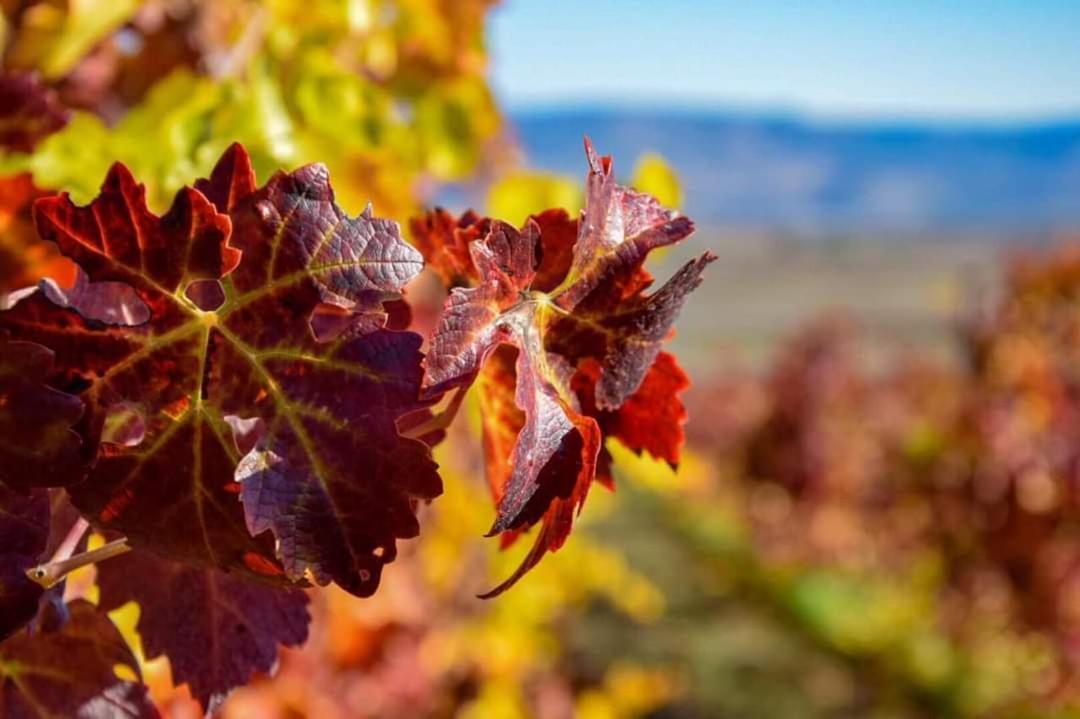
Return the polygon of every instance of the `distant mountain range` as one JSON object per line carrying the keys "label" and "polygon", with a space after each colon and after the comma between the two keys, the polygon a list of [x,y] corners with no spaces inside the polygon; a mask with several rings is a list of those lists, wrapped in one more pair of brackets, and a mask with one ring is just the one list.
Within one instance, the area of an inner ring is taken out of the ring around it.
{"label": "distant mountain range", "polygon": [[667,112],[605,108],[515,112],[511,117],[530,166],[581,176],[586,170],[580,140],[587,133],[602,153],[615,155],[617,174],[629,176],[636,158],[645,151],[659,151],[679,173],[686,191],[685,211],[703,225],[746,227],[813,236],[841,233],[927,234],[936,232],[1038,235],[1080,226],[1080,121],[1038,125],[990,126],[824,123],[804,119],[704,112]]}

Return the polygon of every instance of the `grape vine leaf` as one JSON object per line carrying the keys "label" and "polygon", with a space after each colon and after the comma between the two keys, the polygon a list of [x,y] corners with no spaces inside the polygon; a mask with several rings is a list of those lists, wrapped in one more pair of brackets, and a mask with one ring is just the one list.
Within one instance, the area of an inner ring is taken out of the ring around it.
{"label": "grape vine leaf", "polygon": [[68,605],[68,619],[59,629],[32,634],[23,632],[0,644],[0,717],[16,719],[54,717],[86,717],[90,719],[140,719],[159,716],[142,683],[119,678],[115,667],[124,667],[127,672],[139,677],[138,663],[122,636],[106,615],[86,601],[76,600]]}
{"label": "grape vine leaf", "polygon": [[4,640],[32,620],[37,612],[39,600],[43,592],[42,587],[28,578],[25,572],[38,564],[48,541],[50,513],[49,497],[46,490],[36,489],[27,494],[20,494],[0,484],[0,641]]}
{"label": "grape vine leaf", "polygon": [[541,257],[532,286],[532,290],[550,293],[561,285],[570,269],[578,232],[578,220],[570,217],[564,209],[552,208],[530,217],[536,223],[540,231],[541,245]]}
{"label": "grape vine leaf", "polygon": [[[688,263],[657,291],[646,294],[653,278],[642,266],[650,250],[685,239],[694,229],[689,219],[663,208],[654,198],[616,184],[610,158],[600,158],[586,139],[588,163],[586,206],[579,221],[555,209],[530,217],[521,231],[498,221],[469,215],[455,221],[438,210],[413,225],[427,231],[421,246],[431,257],[455,257],[453,277],[469,286],[452,288],[425,361],[424,390],[431,396],[479,381],[484,430],[487,477],[498,507],[492,534],[503,534],[504,544],[538,522],[542,525],[534,545],[517,573],[486,596],[494,596],[512,585],[547,553],[562,546],[595,478],[610,484],[610,455],[602,450],[603,436],[618,436],[636,451],[648,451],[676,464],[686,415],[678,396],[688,382],[672,356],[659,353],[688,294],[700,284],[702,272],[716,258],[709,252]],[[461,244],[474,234],[480,237],[469,242],[469,266],[460,259]],[[656,431],[658,422],[673,423]],[[661,402],[648,412],[650,402]]]}
{"label": "grape vine leaf", "polygon": [[557,301],[562,308],[570,310],[602,285],[624,289],[625,279],[640,276],[641,265],[652,250],[679,242],[689,236],[695,229],[690,219],[664,207],[653,197],[616,183],[611,156],[598,156],[590,141],[586,138],[585,147],[589,170],[586,180],[586,199],[569,268]]}
{"label": "grape vine leaf", "polygon": [[648,295],[642,293],[647,284],[641,284],[643,276],[635,272],[629,273],[629,283],[636,288],[631,295],[616,286],[601,286],[577,305],[576,309],[556,317],[550,330],[550,349],[577,363],[594,358],[600,363],[595,382],[595,402],[598,409],[609,411],[621,407],[631,395],[637,392],[660,352],[689,293],[700,284],[703,270],[716,258],[708,252],[684,265],[663,287]]}
{"label": "grape vine leaf", "polygon": [[[469,209],[457,218],[443,208],[436,208],[410,220],[409,225],[413,242],[425,258],[427,267],[435,273],[447,288],[477,285],[480,280],[478,270],[472,259],[469,248],[472,242],[483,239],[491,229],[492,220]],[[559,285],[569,270],[578,227],[577,220],[570,217],[564,209],[554,208],[530,217],[539,229],[543,245],[539,264],[530,288],[542,292],[549,292]]]}
{"label": "grape vine leaf", "polygon": [[147,658],[167,655],[176,684],[187,683],[193,696],[211,713],[234,687],[248,683],[255,672],[269,673],[277,663],[278,645],[297,646],[306,641],[309,621],[307,594],[299,590],[266,585],[234,577],[219,571],[163,560],[143,552],[132,552],[99,565],[97,572],[101,608],[108,612],[134,600],[141,608],[137,627]]}
{"label": "grape vine leaf", "polygon": [[[93,288],[108,282],[115,302],[129,302],[132,292],[145,308],[145,322],[113,324],[86,316],[86,308],[40,288],[0,314],[0,327],[20,338],[41,341],[57,353],[52,383],[75,388],[88,409],[78,429],[88,446],[101,448],[88,478],[68,488],[75,505],[99,527],[123,532],[133,545],[173,559],[197,562],[278,581],[335,581],[355,595],[373,594],[384,565],[395,558],[395,540],[417,535],[416,506],[440,494],[441,484],[426,444],[398,436],[395,418],[430,404],[419,400],[421,337],[372,326],[319,343],[310,325],[315,310],[328,304],[347,312],[393,295],[422,268],[422,257],[402,241],[397,224],[373,217],[370,209],[351,219],[336,205],[325,167],[315,164],[275,175],[259,189],[246,152],[234,144],[198,189],[183,188],[161,218],[146,209],[145,190],[120,163],[112,167],[98,197],[88,206],[75,206],[65,194],[35,204],[38,232],[81,266]],[[106,434],[110,418],[134,414],[142,431],[119,438]]]}
{"label": "grape vine leaf", "polygon": [[[11,341],[0,331],[0,486],[6,485],[20,492],[27,492],[31,487],[60,486],[78,481],[85,472],[81,440],[73,430],[83,414],[83,404],[78,398],[45,385],[54,365],[54,355],[47,347],[31,342]],[[4,298],[0,297],[0,308],[4,307]]]}
{"label": "grape vine leaf", "polygon": [[482,410],[481,414],[485,477],[497,505],[508,481],[511,466],[510,461],[517,438],[525,424],[525,413],[515,402],[517,347],[505,344],[495,348],[484,363],[476,381],[476,385]]}
{"label": "grape vine leaf", "polygon": [[[689,378],[671,353],[660,352],[637,391],[616,410],[601,410],[596,406],[595,395],[600,372],[599,363],[594,360],[584,360],[572,381],[572,387],[581,405],[583,414],[596,418],[605,437],[615,437],[626,447],[638,454],[646,452],[655,458],[663,460],[674,468],[679,464],[681,449],[685,442],[685,425],[688,414],[679,396],[690,386]],[[597,479],[606,485],[613,486],[610,452],[603,448],[598,460]]]}
{"label": "grape vine leaf", "polygon": [[441,279],[445,286],[451,288],[466,285],[477,278],[472,262],[469,249],[471,243],[487,234],[490,222],[470,209],[457,218],[443,208],[437,208],[409,221],[409,227],[413,243],[427,260],[427,266]]}

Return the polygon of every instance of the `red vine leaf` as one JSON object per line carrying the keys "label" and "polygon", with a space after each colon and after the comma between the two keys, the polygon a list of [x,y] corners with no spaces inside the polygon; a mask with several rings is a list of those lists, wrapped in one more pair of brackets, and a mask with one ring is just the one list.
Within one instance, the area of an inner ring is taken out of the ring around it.
{"label": "red vine leaf", "polygon": [[570,217],[564,209],[554,208],[530,217],[539,229],[541,240],[541,259],[531,288],[536,291],[550,292],[556,289],[565,279],[572,263],[578,231],[578,220]]}
{"label": "red vine leaf", "polygon": [[665,208],[652,196],[616,184],[611,157],[599,157],[587,137],[585,145],[589,168],[586,184],[586,199],[570,268],[564,281],[564,291],[558,293],[558,303],[568,311],[602,285],[620,282],[627,275],[634,275],[653,249],[673,244],[689,236],[695,228],[688,218]]}
{"label": "red vine leaf", "polygon": [[550,332],[550,348],[576,362],[595,358],[601,364],[595,384],[595,400],[598,408],[607,411],[617,409],[638,390],[657,357],[689,293],[700,285],[703,271],[716,257],[710,253],[706,253],[685,265],[660,289],[649,295],[643,294],[641,286],[629,297],[607,294],[608,287],[601,286],[578,305],[574,312],[559,316],[554,322]]}
{"label": "red vine leaf", "polygon": [[[716,258],[708,252],[685,266],[657,292],[645,294],[653,278],[642,266],[650,250],[684,239],[694,228],[689,220],[661,207],[654,198],[615,184],[610,158],[599,158],[586,140],[590,168],[586,206],[580,222],[555,209],[531,217],[520,232],[500,221],[468,217],[456,222],[441,212],[428,216],[423,227],[440,228],[421,244],[432,260],[454,254],[456,279],[470,281],[471,287],[452,289],[425,361],[424,389],[432,396],[479,379],[488,478],[498,509],[492,533],[504,533],[504,544],[535,523],[542,525],[533,548],[516,574],[485,597],[504,591],[540,560],[544,553],[561,547],[600,467],[599,478],[610,484],[610,455],[601,452],[603,436],[620,436],[636,451],[646,450],[676,464],[686,415],[677,396],[685,387],[685,376],[669,356],[656,360],[688,293],[700,284],[703,269]],[[460,250],[467,233],[487,231],[469,245],[470,267],[464,267]],[[648,412],[648,404],[659,401],[656,412]]]}
{"label": "red vine leaf", "polygon": [[511,345],[500,345],[490,355],[479,373],[476,384],[482,409],[481,417],[486,479],[496,504],[500,502],[511,475],[513,450],[519,434],[525,425],[525,413],[515,402],[517,349]]}
{"label": "red vine leaf", "polygon": [[[596,385],[600,375],[600,364],[593,360],[583,362],[572,382],[575,393],[581,403],[583,413],[596,418],[605,437],[617,438],[624,446],[638,454],[646,452],[674,467],[679,463],[681,449],[685,442],[685,425],[688,414],[679,396],[689,387],[689,379],[672,354],[661,352],[647,374],[639,389],[616,410],[607,412],[596,407],[595,399]],[[605,448],[601,453],[598,463],[597,479],[610,486],[614,484],[610,470],[611,456]]]}
{"label": "red vine leaf", "polygon": [[[312,314],[326,302],[350,311],[395,293],[422,268],[421,256],[401,240],[397,225],[365,213],[354,220],[336,206],[325,168],[316,164],[276,175],[257,190],[247,153],[233,145],[199,190],[182,189],[167,214],[159,218],[146,210],[144,190],[121,165],[113,166],[99,196],[87,207],[77,207],[64,195],[37,202],[38,231],[83,267],[92,286],[115,282],[134,292],[147,310],[146,321],[132,326],[88,317],[86,307],[39,290],[0,315],[0,326],[18,337],[39,340],[57,352],[54,385],[75,388],[89,409],[79,428],[89,446],[101,448],[89,477],[69,489],[75,505],[99,527],[123,532],[134,545],[174,559],[193,561],[282,581],[336,581],[355,594],[368,595],[376,589],[382,566],[393,559],[395,539],[416,535],[415,504],[436,496],[442,488],[426,445],[397,436],[396,417],[427,405],[417,399],[421,373],[418,335],[377,329],[365,334],[350,332],[320,343],[311,329]],[[137,414],[138,441],[105,437],[106,421],[117,409]],[[232,427],[245,422],[261,429],[239,444]],[[223,304],[208,311],[215,295]]]}
{"label": "red vine leaf", "polygon": [[480,279],[476,287],[454,288],[447,299],[441,319],[431,343],[431,349],[424,361],[424,390],[432,396],[457,386],[467,385],[474,380],[488,354],[501,342],[522,343],[536,319],[536,302],[520,301],[532,279],[537,235],[536,226],[529,224],[522,233],[505,223],[495,222],[485,239],[471,244],[472,261]]}
{"label": "red vine leaf", "polygon": [[409,228],[413,243],[427,260],[428,267],[438,275],[446,287],[451,288],[475,283],[478,277],[470,255],[470,246],[472,242],[485,236],[491,223],[470,210],[456,218],[444,209],[437,208],[410,221]]}
{"label": "red vine leaf", "polygon": [[[32,487],[65,485],[79,480],[85,471],[79,437],[72,429],[83,414],[83,404],[78,398],[47,386],[45,382],[52,370],[54,360],[53,353],[45,347],[31,342],[11,341],[0,334],[0,483],[24,493]],[[5,301],[0,297],[0,308]]]}
{"label": "red vine leaf", "polygon": [[59,629],[35,634],[23,633],[0,644],[0,716],[16,718],[31,717],[100,717],[140,719],[159,716],[142,684],[119,678],[116,672],[118,665],[138,677],[138,663],[122,636],[106,615],[88,602],[78,600],[68,605],[69,618]]}
{"label": "red vine leaf", "polygon": [[[498,509],[491,534],[523,529],[541,520],[554,502],[569,502],[578,506],[585,497],[578,478],[584,477],[585,488],[591,480],[599,445],[599,432],[594,421],[579,415],[568,388],[570,369],[558,356],[548,354],[543,346],[543,334],[551,307],[540,297],[526,292],[533,280],[538,259],[539,226],[531,222],[521,231],[495,220],[485,238],[470,245],[471,259],[481,281],[477,287],[452,289],[425,363],[424,387],[431,395],[474,381],[488,356],[501,344],[517,346],[515,403],[521,412],[522,422],[509,457],[509,470],[502,481],[500,470],[489,470],[489,477],[501,477],[494,488]],[[558,539],[551,533],[541,535],[535,551],[511,580],[488,595],[493,596],[508,587],[537,562],[548,547],[557,548],[565,534]]]}
{"label": "red vine leaf", "polygon": [[27,577],[26,571],[37,565],[46,549],[49,533],[50,503],[47,490],[37,489],[24,496],[0,484],[0,642],[34,619],[44,589]]}
{"label": "red vine leaf", "polygon": [[[524,347],[518,353],[515,403],[524,410],[525,420],[512,451],[512,469],[499,497],[496,521],[489,534],[507,533],[506,541],[511,541],[516,534],[538,523],[542,526],[532,547],[519,567],[509,578],[480,598],[492,598],[510,588],[539,562],[546,553],[561,548],[572,529],[573,519],[583,505],[596,472],[596,464],[603,440],[597,421],[579,414],[565,384],[567,369],[559,367],[538,368],[533,364],[536,358],[533,348]],[[557,362],[557,356],[548,355],[547,362]]]}
{"label": "red vine leaf", "polygon": [[108,612],[134,600],[141,606],[137,629],[147,658],[168,656],[175,683],[187,683],[193,695],[212,713],[232,688],[248,683],[255,672],[269,673],[276,664],[279,645],[298,646],[306,640],[310,618],[307,611],[308,597],[303,591],[263,585],[218,572],[164,560],[136,551],[99,565],[96,578],[101,594],[100,607]]}

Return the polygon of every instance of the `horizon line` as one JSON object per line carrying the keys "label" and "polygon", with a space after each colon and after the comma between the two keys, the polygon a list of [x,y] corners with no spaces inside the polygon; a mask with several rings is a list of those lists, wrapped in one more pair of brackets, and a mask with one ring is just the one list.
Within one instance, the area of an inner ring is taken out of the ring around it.
{"label": "horizon line", "polygon": [[947,129],[957,128],[1014,129],[1080,125],[1080,105],[1074,109],[1012,114],[938,113],[930,111],[823,111],[802,107],[792,103],[750,103],[698,97],[650,99],[638,97],[598,97],[594,95],[578,97],[569,95],[560,98],[499,100],[505,112],[510,116],[557,114],[576,112],[615,112],[679,116],[688,115],[725,117],[794,122],[806,125],[840,127],[846,126],[877,127],[915,126]]}

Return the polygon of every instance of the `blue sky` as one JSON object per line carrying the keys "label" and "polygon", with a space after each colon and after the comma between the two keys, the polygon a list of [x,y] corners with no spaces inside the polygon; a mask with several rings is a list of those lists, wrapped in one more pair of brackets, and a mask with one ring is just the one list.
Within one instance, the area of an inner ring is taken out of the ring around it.
{"label": "blue sky", "polygon": [[495,88],[510,108],[586,101],[670,105],[720,106],[745,110],[794,111],[829,118],[923,118],[1001,121],[1080,116],[1080,0],[893,2],[842,0],[812,2],[685,0],[507,0],[494,10],[490,37]]}

